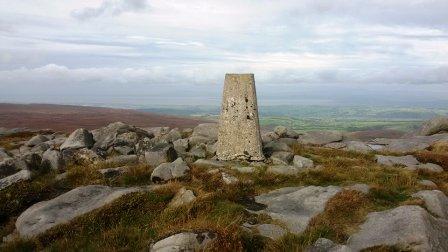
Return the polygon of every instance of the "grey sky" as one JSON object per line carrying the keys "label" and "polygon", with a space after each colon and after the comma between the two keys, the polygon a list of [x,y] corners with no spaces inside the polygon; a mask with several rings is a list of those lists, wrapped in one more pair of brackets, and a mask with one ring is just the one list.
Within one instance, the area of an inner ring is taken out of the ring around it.
{"label": "grey sky", "polygon": [[95,0],[30,0],[12,1],[0,0],[0,101],[93,103],[97,102],[112,103],[116,97],[122,97],[120,102],[138,103],[139,99],[129,98],[145,95],[148,99],[141,98],[142,103],[215,103],[219,96],[225,72],[255,72],[259,96],[287,102],[321,104],[414,105],[448,105],[448,0],[370,0],[245,1]]}

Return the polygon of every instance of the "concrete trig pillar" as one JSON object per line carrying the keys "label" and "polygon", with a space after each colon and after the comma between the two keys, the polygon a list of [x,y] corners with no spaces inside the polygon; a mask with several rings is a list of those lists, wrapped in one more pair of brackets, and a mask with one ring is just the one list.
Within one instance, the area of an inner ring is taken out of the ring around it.
{"label": "concrete trig pillar", "polygon": [[255,161],[260,161],[265,159],[262,150],[262,143],[260,133],[256,92],[254,74],[226,74],[225,79],[222,102],[218,136],[217,156],[219,160],[228,160],[241,159]]}

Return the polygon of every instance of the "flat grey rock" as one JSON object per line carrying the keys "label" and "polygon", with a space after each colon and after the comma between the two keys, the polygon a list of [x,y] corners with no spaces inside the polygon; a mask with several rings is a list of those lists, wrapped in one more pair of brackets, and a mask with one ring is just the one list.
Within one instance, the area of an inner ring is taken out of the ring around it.
{"label": "flat grey rock", "polygon": [[419,164],[420,163],[415,157],[411,155],[401,156],[392,156],[376,155],[376,163],[388,166],[401,165],[408,167],[412,167]]}
{"label": "flat grey rock", "polygon": [[186,163],[181,159],[183,158],[179,158],[177,159],[171,163],[165,163],[161,164],[156,168],[154,170],[151,175],[151,181],[156,182],[165,182],[172,179],[181,178],[187,175],[190,169]]}
{"label": "flat grey rock", "polygon": [[346,146],[342,149],[349,151],[351,151],[363,153],[368,153],[373,151],[373,149],[367,144],[363,142],[359,141],[349,141],[345,142],[345,144]]}
{"label": "flat grey rock", "polygon": [[358,251],[376,246],[395,246],[406,251],[448,251],[448,221],[443,219],[433,217],[427,211],[420,207],[408,205],[409,206],[401,206],[394,209],[381,212],[368,213],[366,222],[361,225],[359,231],[351,236],[348,240],[347,245],[354,250]]}
{"label": "flat grey rock", "polygon": [[222,161],[206,159],[197,159],[193,164],[198,167],[207,168],[222,168],[226,166],[226,162]]}
{"label": "flat grey rock", "polygon": [[268,215],[273,219],[281,222],[293,233],[298,234],[304,231],[312,218],[323,211],[328,200],[342,190],[340,187],[334,186],[323,187],[317,186],[310,186],[306,187],[288,187],[275,190],[255,197],[256,202],[267,206],[267,208],[257,212],[258,213],[264,213]]}
{"label": "flat grey rock", "polygon": [[267,173],[279,175],[296,175],[301,171],[304,169],[298,168],[296,166],[288,165],[275,165],[273,166],[269,166],[266,171]]}
{"label": "flat grey rock", "polygon": [[437,217],[448,219],[448,197],[442,192],[438,190],[424,190],[413,194],[411,195],[414,197],[422,199],[425,203],[427,210]]}
{"label": "flat grey rock", "polygon": [[437,184],[436,185],[433,181],[429,180],[420,180],[419,183],[422,186],[432,188],[436,188],[438,187]]}
{"label": "flat grey rock", "polygon": [[272,224],[260,224],[255,227],[259,234],[262,236],[270,238],[274,240],[276,240],[284,236],[287,232],[288,231],[278,225]]}
{"label": "flat grey rock", "polygon": [[333,130],[329,130],[331,131],[313,131],[307,132],[299,137],[298,140],[299,143],[303,144],[322,145],[329,144],[329,143],[342,141],[343,137],[343,136],[342,132]]}
{"label": "flat grey rock", "polygon": [[0,179],[0,190],[2,190],[16,183],[29,180],[30,178],[31,180],[31,172],[28,170],[22,170],[20,171],[7,177]]}
{"label": "flat grey rock", "polygon": [[423,164],[419,164],[412,166],[407,167],[407,169],[414,171],[417,170],[424,170],[437,173],[443,172],[444,170],[441,166],[436,164],[430,163],[427,163]]}
{"label": "flat grey rock", "polygon": [[126,194],[141,190],[138,188],[114,188],[106,186],[96,185],[90,185],[88,186],[78,187],[51,200],[40,202],[35,204],[22,213],[18,218],[15,225],[20,237],[25,238],[29,238],[43,233],[51,228],[61,224],[67,223],[75,218],[94,210],[102,207],[109,203],[110,203]]}
{"label": "flat grey rock", "polygon": [[216,141],[218,138],[218,124],[216,123],[204,123],[196,126],[193,130],[192,137],[204,137],[208,139]]}
{"label": "flat grey rock", "polygon": [[69,135],[69,136],[60,147],[61,150],[68,149],[73,149],[90,148],[93,146],[94,142],[93,137],[91,133],[85,129],[80,128],[76,130]]}
{"label": "flat grey rock", "polygon": [[179,233],[168,237],[157,242],[151,246],[150,251],[153,252],[187,252],[202,251],[206,251],[208,245],[216,238],[216,234],[208,232],[182,232],[184,233]]}

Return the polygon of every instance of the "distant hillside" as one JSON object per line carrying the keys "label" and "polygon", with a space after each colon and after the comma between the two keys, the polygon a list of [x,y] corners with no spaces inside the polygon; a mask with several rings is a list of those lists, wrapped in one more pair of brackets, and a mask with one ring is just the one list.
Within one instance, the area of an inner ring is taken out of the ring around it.
{"label": "distant hillside", "polygon": [[205,122],[206,120],[177,116],[172,116],[140,111],[125,109],[118,109],[83,106],[78,106],[43,104],[14,104],[0,103],[0,127],[10,128],[23,127],[34,129],[42,129],[47,128],[59,131],[69,132],[81,127],[89,129],[95,129],[113,122],[119,121],[141,127],[149,127],[164,126],[184,128],[189,127],[193,127],[200,123]]}

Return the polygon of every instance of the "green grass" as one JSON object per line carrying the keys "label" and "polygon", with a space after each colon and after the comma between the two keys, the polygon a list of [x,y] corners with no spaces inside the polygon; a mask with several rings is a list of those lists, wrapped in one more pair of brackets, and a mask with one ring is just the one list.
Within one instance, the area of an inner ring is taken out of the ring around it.
{"label": "green grass", "polygon": [[[209,230],[218,234],[218,239],[212,244],[211,251],[301,251],[321,237],[343,243],[365,219],[368,212],[384,210],[407,204],[416,204],[421,205],[421,201],[412,199],[409,195],[421,189],[417,182],[424,178],[434,180],[445,193],[447,188],[448,172],[439,174],[420,172],[413,172],[397,167],[383,167],[375,163],[373,154],[366,154],[296,145],[293,153],[312,158],[319,169],[306,171],[294,176],[280,176],[266,173],[266,167],[260,167],[255,174],[244,174],[228,169],[227,172],[239,178],[240,183],[230,186],[223,184],[220,179],[220,174],[208,174],[207,169],[191,166],[191,175],[189,180],[171,182],[163,189],[153,192],[130,194],[102,208],[80,217],[65,225],[58,226],[33,240],[18,240],[7,244],[1,250],[18,251],[43,250],[56,251],[65,250],[72,251],[85,250],[89,251],[120,250],[134,251],[147,249],[152,242],[182,231]],[[277,242],[246,231],[240,227],[244,222],[259,223],[276,223],[265,215],[257,215],[247,212],[245,208],[248,199],[261,193],[286,186],[331,185],[348,186],[357,183],[365,183],[371,186],[371,191],[367,195],[354,191],[342,191],[329,201],[324,212],[313,218],[309,226],[302,235],[288,234]],[[129,186],[149,184],[152,167],[144,165],[134,165],[130,167],[130,172],[113,179],[105,179],[96,171],[106,166],[101,163],[94,165],[75,165],[68,167],[68,178],[60,182],[54,182],[54,174],[50,172],[39,176],[31,182],[20,183],[0,192],[0,202],[11,202],[5,205],[0,205],[0,212],[3,216],[0,233],[3,236],[11,232],[18,214],[35,202],[52,198],[57,195],[78,186],[92,184],[101,184],[113,186]],[[194,191],[197,198],[195,202],[178,208],[166,208],[177,189],[183,186]],[[437,162],[446,167],[444,154],[430,151],[421,153],[418,159]],[[376,248],[371,251],[386,251],[391,248]]]}

